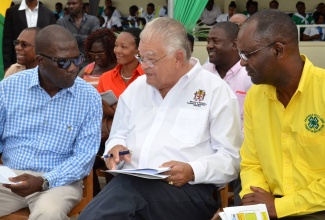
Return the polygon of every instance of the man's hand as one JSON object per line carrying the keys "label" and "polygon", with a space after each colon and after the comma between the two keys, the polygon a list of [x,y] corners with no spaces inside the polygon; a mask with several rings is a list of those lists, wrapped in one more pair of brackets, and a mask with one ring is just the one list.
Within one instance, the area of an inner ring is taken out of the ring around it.
{"label": "man's hand", "polygon": [[109,170],[116,170],[116,165],[122,161],[129,162],[131,162],[131,154],[121,155],[120,157],[119,152],[123,151],[127,151],[129,149],[121,145],[116,145],[107,153],[109,154],[113,154],[113,157],[107,158],[105,160],[106,165]]}
{"label": "man's hand", "polygon": [[265,204],[267,208],[270,218],[277,218],[277,215],[275,207],[275,201],[274,203],[275,198],[272,194],[266,191],[259,187],[251,186],[250,188],[253,192],[254,193],[250,193],[243,196],[242,200],[242,204],[245,205]]}
{"label": "man's hand", "polygon": [[35,176],[28,174],[23,174],[16,177],[10,178],[9,179],[10,181],[15,182],[22,182],[18,184],[4,184],[3,186],[7,188],[11,189],[12,192],[20,196],[25,197],[30,195],[36,192],[38,192],[42,190],[43,178],[39,176]]}
{"label": "man's hand", "polygon": [[194,180],[194,173],[192,167],[187,163],[176,161],[171,161],[164,163],[160,166],[163,167],[171,167],[171,170],[168,171],[161,174],[167,175],[171,175],[168,178],[164,179],[164,180],[168,182],[172,182],[174,186],[180,187],[189,182]]}

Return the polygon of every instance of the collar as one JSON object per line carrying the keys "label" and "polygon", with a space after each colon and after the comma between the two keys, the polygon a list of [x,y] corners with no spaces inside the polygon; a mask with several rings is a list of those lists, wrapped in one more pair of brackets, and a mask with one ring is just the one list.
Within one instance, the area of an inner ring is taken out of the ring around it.
{"label": "collar", "polygon": [[181,77],[178,83],[182,83],[182,88],[186,88],[185,87],[199,72],[203,69],[198,59],[193,57],[191,57],[189,61],[188,61],[192,67],[183,77]]}
{"label": "collar", "polygon": [[[294,96],[299,93],[300,94],[304,92],[304,90],[307,86],[314,72],[315,68],[315,67],[309,60],[305,55],[301,55],[301,58],[304,63],[304,66],[302,74],[299,82],[298,87],[296,91],[293,96]],[[265,91],[265,95],[269,98],[273,100],[277,100],[276,90],[277,89],[273,86],[268,85]]]}
{"label": "collar", "polygon": [[[89,16],[85,13],[83,13],[82,21],[83,21],[87,20],[87,16]],[[73,18],[69,15],[66,16],[68,16],[68,20],[71,21],[75,22],[74,21]]]}
{"label": "collar", "polygon": [[[18,10],[24,10],[29,9],[28,5],[26,4],[26,0],[22,0],[22,1]],[[38,10],[39,6],[39,1],[37,1],[37,5],[34,10]]]}

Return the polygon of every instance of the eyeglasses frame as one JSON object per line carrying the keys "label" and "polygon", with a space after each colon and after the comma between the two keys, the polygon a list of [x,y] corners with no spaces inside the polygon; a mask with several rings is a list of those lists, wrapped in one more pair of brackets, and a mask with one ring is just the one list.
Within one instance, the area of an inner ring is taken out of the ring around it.
{"label": "eyeglasses frame", "polygon": [[[167,54],[156,60],[151,61],[152,60],[145,60],[140,56],[137,54],[135,55],[134,55],[136,59],[137,59],[139,63],[144,64],[151,68],[155,67],[154,63],[155,64],[156,63],[167,56]],[[149,62],[149,64],[146,62],[150,61],[151,63],[151,65]]]}
{"label": "eyeglasses frame", "polygon": [[[73,64],[74,62],[74,65],[78,67],[79,66],[84,62],[85,58],[84,54],[82,53],[80,53],[78,57],[72,58],[54,58],[43,54],[39,54],[39,55],[47,58],[51,60],[56,62],[58,67],[58,68],[62,69],[66,69],[70,67],[72,62]],[[62,66],[58,63],[60,62],[66,62],[68,59],[70,62],[70,64],[65,68],[59,66]],[[80,58],[81,56],[82,58],[82,62],[77,66],[74,61],[75,60]]]}

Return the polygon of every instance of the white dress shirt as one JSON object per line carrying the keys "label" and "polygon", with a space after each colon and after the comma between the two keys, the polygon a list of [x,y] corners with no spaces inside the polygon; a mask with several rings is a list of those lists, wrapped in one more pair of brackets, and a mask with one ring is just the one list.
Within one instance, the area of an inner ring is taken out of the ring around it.
{"label": "white dress shirt", "polygon": [[191,58],[192,69],[178,81],[163,99],[159,91],[146,83],[146,75],[141,76],[130,85],[120,97],[114,119],[109,139],[106,143],[105,155],[113,147],[119,144],[125,146],[132,151],[131,162],[124,164],[123,168],[153,168],[158,167],[164,163],[173,160],[190,163],[195,175],[195,181],[190,183],[209,183],[222,185],[236,178],[238,174],[240,161],[239,150],[241,143],[241,138],[239,113],[237,98],[231,90],[222,79],[203,69],[197,59]]}
{"label": "white dress shirt", "polygon": [[36,27],[37,25],[38,15],[39,3],[37,0],[37,6],[32,10],[28,7],[25,1],[26,0],[22,0],[22,1],[18,10],[25,10],[26,18],[27,22],[27,26],[30,27]]}

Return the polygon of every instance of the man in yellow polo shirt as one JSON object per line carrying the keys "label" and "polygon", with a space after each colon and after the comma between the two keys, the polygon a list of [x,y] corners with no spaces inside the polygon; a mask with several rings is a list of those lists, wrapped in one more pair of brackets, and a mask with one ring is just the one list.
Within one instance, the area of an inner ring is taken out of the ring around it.
{"label": "man in yellow polo shirt", "polygon": [[288,15],[276,10],[264,10],[248,18],[241,28],[238,37],[238,48],[241,58],[241,65],[245,66],[249,76],[254,84],[246,96],[244,111],[244,142],[241,149],[242,162],[241,167],[242,190],[241,195],[243,205],[257,204],[261,203],[266,204],[270,218],[307,220],[316,219],[325,219],[325,94],[325,70],[314,66],[306,57],[300,55],[298,44],[298,32],[296,26]]}

